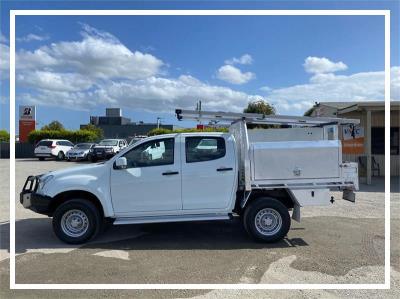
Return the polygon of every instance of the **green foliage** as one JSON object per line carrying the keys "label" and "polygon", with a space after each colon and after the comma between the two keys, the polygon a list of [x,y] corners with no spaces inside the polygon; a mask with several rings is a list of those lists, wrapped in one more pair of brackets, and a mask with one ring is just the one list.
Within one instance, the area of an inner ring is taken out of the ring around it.
{"label": "green foliage", "polygon": [[0,130],[0,142],[9,142],[10,138],[10,137],[9,133],[5,130]]}
{"label": "green foliage", "polygon": [[168,129],[162,128],[156,128],[154,129],[153,129],[146,135],[151,136],[160,135],[172,133],[173,131]]}
{"label": "green foliage", "polygon": [[274,115],[276,112],[275,108],[267,102],[262,100],[256,100],[258,101],[249,102],[247,108],[245,108],[243,112],[246,113],[255,113],[267,115]]}
{"label": "green foliage", "polygon": [[96,126],[92,124],[89,124],[83,127],[85,128],[81,129],[84,130],[90,131],[95,133],[97,137],[96,139],[98,140],[103,139],[104,135],[103,130],[101,128],[97,127]]}
{"label": "green foliage", "polygon": [[82,130],[74,130],[76,131],[68,130],[36,130],[29,133],[28,138],[30,143],[36,143],[43,139],[65,139],[70,141],[74,143],[85,142],[94,142],[99,139],[96,132],[84,129]]}
{"label": "green foliage", "polygon": [[60,131],[65,130],[64,126],[58,121],[53,121],[49,123],[49,124],[42,127],[41,130],[50,131]]}
{"label": "green foliage", "polygon": [[158,128],[151,130],[148,134],[148,136],[160,135],[174,133],[182,133],[201,132],[228,132],[228,129],[226,128],[206,128],[202,129],[192,128],[188,128],[172,130],[162,128],[156,129]]}
{"label": "green foliage", "polygon": [[304,113],[304,116],[311,116],[315,108],[315,106],[314,106],[309,109]]}

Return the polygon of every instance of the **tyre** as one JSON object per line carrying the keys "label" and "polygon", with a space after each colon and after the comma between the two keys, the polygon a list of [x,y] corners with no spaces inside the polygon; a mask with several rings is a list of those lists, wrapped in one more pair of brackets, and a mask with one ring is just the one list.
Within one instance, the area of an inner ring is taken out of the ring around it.
{"label": "tyre", "polygon": [[39,157],[39,159],[38,157],[39,161],[44,161],[46,159],[43,157]]}
{"label": "tyre", "polygon": [[55,211],[53,215],[53,229],[57,237],[63,242],[71,244],[81,244],[86,242],[95,237],[101,229],[102,224],[102,220],[99,212],[95,205],[88,201],[83,199],[73,199],[67,201],[59,206]]}
{"label": "tyre", "polygon": [[250,203],[248,207],[245,210],[243,217],[243,223],[246,230],[251,237],[257,241],[270,243],[283,239],[287,234],[290,228],[291,220],[287,207],[282,203],[275,199],[265,197],[256,199]]}
{"label": "tyre", "polygon": [[64,152],[60,151],[59,151],[56,158],[58,159],[56,160],[62,161],[60,160],[64,160],[65,156]]}

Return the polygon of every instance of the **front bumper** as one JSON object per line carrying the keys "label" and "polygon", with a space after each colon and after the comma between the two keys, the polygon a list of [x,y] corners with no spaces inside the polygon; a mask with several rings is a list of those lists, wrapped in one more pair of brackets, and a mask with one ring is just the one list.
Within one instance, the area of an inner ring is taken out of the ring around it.
{"label": "front bumper", "polygon": [[91,154],[98,159],[107,159],[115,155],[116,154],[112,151],[108,151],[102,150],[104,151],[95,151]]}
{"label": "front bumper", "polygon": [[52,199],[52,197],[36,193],[38,186],[39,182],[39,178],[36,176],[29,176],[26,181],[23,188],[22,192],[20,194],[20,202],[23,206],[23,207],[31,210],[37,213],[47,215],[51,214],[50,204]]}

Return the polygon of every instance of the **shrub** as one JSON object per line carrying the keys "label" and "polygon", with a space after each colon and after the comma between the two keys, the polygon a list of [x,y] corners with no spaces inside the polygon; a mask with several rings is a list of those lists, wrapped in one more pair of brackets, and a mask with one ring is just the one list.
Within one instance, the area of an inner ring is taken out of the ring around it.
{"label": "shrub", "polygon": [[172,130],[161,128],[157,129],[155,129],[151,130],[148,134],[148,136],[160,135],[174,133],[182,133],[201,132],[228,132],[228,129],[226,128],[206,128],[202,129],[192,128],[187,128]]}
{"label": "shrub", "polygon": [[9,133],[5,130],[0,130],[0,141],[3,142],[9,142],[10,138],[10,137]]}
{"label": "shrub", "polygon": [[28,138],[29,142],[34,144],[43,139],[65,139],[70,141],[74,143],[85,142],[93,142],[99,139],[97,134],[93,131],[83,129],[85,130],[74,130],[76,131],[68,130],[36,130],[29,133]]}

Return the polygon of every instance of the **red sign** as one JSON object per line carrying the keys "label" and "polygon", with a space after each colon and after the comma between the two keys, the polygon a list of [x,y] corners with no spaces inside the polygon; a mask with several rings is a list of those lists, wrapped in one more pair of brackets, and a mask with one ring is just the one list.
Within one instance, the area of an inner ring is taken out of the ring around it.
{"label": "red sign", "polygon": [[28,142],[28,135],[31,131],[35,130],[35,121],[29,120],[20,120],[19,123],[19,141],[22,142]]}

